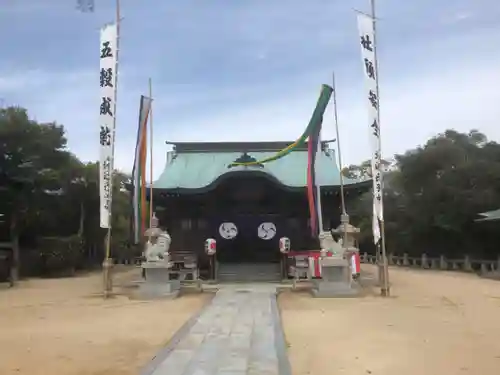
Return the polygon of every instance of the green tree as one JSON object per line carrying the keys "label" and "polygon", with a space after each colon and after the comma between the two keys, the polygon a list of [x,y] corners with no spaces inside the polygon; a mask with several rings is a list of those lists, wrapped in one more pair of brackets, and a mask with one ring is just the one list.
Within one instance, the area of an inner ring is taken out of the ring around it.
{"label": "green tree", "polygon": [[[12,278],[17,281],[21,256],[19,239],[23,239],[25,246],[38,247],[38,256],[53,265],[58,262],[57,268],[66,267],[75,268],[102,263],[104,251],[104,242],[106,231],[99,227],[99,163],[83,163],[66,149],[66,141],[64,127],[54,123],[42,124],[30,119],[26,110],[21,108],[12,107],[0,110],[0,213],[4,214],[2,221],[8,224],[8,234],[14,245],[14,266],[12,270]],[[116,170],[113,176],[113,188],[112,247],[114,255],[125,258],[131,256],[129,244],[130,197],[124,186],[131,177]],[[82,245],[82,251],[75,256],[72,252],[80,252],[78,243]],[[60,247],[57,251],[53,251],[53,247]]]}
{"label": "green tree", "polygon": [[[490,227],[474,223],[477,213],[500,207],[500,144],[488,141],[485,135],[475,130],[465,134],[449,130],[429,140],[424,146],[396,156],[396,169],[384,175],[384,204],[387,247],[389,251],[416,254],[426,253],[435,255],[444,254],[450,256],[474,255],[478,257],[491,257],[496,252]],[[358,218],[370,217],[371,197],[356,202],[354,210]],[[367,224],[366,219],[358,219],[367,233],[366,238],[370,238],[371,226]]]}
{"label": "green tree", "polygon": [[64,128],[54,123],[41,124],[29,119],[27,111],[21,108],[12,107],[5,109],[0,109],[0,170],[6,184],[2,192],[1,203],[10,224],[10,234],[14,246],[13,255],[12,280],[17,280],[20,261],[19,244],[19,236],[23,227],[32,223],[40,216],[43,203],[48,191],[57,191],[60,187],[60,179],[59,172],[64,164],[68,162],[70,155],[65,149],[67,140],[64,136]]}
{"label": "green tree", "polygon": [[[350,165],[342,169],[342,174],[346,177],[361,180],[371,178],[372,174],[371,173],[371,160],[367,160],[358,165]],[[389,160],[381,159],[381,168],[386,171],[391,169],[392,164]]]}

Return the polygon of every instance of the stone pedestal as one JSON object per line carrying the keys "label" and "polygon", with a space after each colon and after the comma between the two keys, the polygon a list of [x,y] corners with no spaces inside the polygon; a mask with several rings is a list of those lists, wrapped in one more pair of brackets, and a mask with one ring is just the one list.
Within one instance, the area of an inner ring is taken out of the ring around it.
{"label": "stone pedestal", "polygon": [[170,280],[170,272],[168,263],[164,262],[143,262],[142,267],[145,273],[145,281],[141,283],[136,297],[143,299],[160,299],[165,298],[169,299],[178,297],[180,289],[180,280]]}
{"label": "stone pedestal", "polygon": [[324,298],[347,297],[353,297],[358,295],[358,289],[354,287],[351,282],[351,277],[350,273],[349,260],[340,258],[329,257],[321,258],[322,276],[320,280],[315,281],[312,291],[313,297]]}
{"label": "stone pedestal", "polygon": [[106,258],[103,262],[102,267],[103,265],[103,292],[104,298],[108,298],[112,296],[113,288],[113,259],[109,258]]}

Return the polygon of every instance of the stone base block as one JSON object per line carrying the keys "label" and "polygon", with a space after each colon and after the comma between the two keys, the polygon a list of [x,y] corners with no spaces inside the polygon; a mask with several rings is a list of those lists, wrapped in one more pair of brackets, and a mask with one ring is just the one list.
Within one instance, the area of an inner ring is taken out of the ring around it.
{"label": "stone base block", "polygon": [[315,284],[312,289],[312,293],[314,297],[319,298],[334,298],[353,297],[357,297],[359,294],[359,288],[346,282],[333,282],[321,280],[318,280]]}
{"label": "stone base block", "polygon": [[171,299],[175,298],[179,295],[180,287],[180,280],[172,280],[165,282],[152,282],[147,280],[141,284],[135,295],[136,298],[141,299]]}
{"label": "stone base block", "polygon": [[142,267],[144,271],[145,278],[148,282],[155,283],[162,283],[170,281],[170,271],[168,267],[164,264],[160,262],[156,263],[150,262],[152,263],[143,263]]}

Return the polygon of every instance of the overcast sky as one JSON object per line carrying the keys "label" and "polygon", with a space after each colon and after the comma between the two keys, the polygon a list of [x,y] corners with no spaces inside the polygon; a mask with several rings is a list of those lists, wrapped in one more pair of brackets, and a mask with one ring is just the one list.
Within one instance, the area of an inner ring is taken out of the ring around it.
{"label": "overcast sky", "polygon": [[[154,147],[155,177],[159,176],[165,162],[166,141],[225,141],[294,140],[307,125],[322,83],[331,83],[332,70],[336,72],[342,149],[346,165],[370,158],[367,113],[364,98],[363,74],[354,8],[369,11],[369,0],[122,0],[122,31],[119,78],[116,166],[125,171],[131,171],[137,126],[139,96],[147,93],[149,76],[153,81],[155,143]],[[378,0],[378,30],[380,77],[380,97],[383,156],[387,158],[423,143],[430,137],[448,128],[466,131],[475,127],[494,140],[500,141],[500,2],[492,0]],[[25,106],[38,121],[57,121],[66,127],[71,150],[84,160],[96,160],[98,153],[99,61],[99,28],[114,17],[114,0],[97,0],[95,13],[81,13],[76,10],[76,0],[0,0],[0,32],[2,36],[0,63],[0,104]],[[325,115],[323,138],[334,138],[333,112]]]}

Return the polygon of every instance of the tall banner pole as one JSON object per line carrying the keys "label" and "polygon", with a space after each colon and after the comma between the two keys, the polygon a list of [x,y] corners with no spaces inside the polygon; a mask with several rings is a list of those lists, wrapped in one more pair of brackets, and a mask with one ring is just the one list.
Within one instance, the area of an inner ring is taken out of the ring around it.
{"label": "tall banner pole", "polygon": [[152,80],[153,79],[149,78],[149,97],[151,101],[151,105],[149,111],[150,134],[150,192],[149,190],[150,196],[149,219],[151,228],[151,226],[153,215],[153,122],[152,99]]}
{"label": "tall banner pole", "polygon": [[112,202],[116,124],[118,69],[119,39],[120,29],[120,1],[116,0],[116,19],[115,23],[105,25],[101,30],[100,61],[100,82],[101,92],[99,125],[100,131],[100,226],[107,229],[105,244],[105,254],[103,264],[103,294],[104,298],[110,297],[112,290],[112,279],[111,270],[113,263],[111,256],[111,240]]}
{"label": "tall banner pole", "polygon": [[[336,83],[335,74],[333,71],[332,76],[333,99],[334,111],[334,122],[336,133],[338,160],[338,162],[341,193],[341,213],[340,220],[342,228],[342,247],[345,249],[349,248],[347,239],[348,235],[348,230],[350,223],[349,215],[347,214],[345,200],[345,193],[344,176],[342,171],[343,165],[342,158],[340,134],[339,128],[337,99],[336,90]],[[350,269],[349,282],[352,280],[351,277],[355,277],[360,271],[356,265],[359,254],[352,254],[350,257]]]}
{"label": "tall banner pole", "polygon": [[342,156],[341,149],[340,136],[338,122],[338,113],[336,91],[336,84],[335,73],[332,73],[333,100],[334,110],[334,123],[336,132],[337,144],[337,150],[339,167],[339,171],[341,194],[341,222],[343,225],[343,246],[346,246],[347,242],[347,225],[345,225],[349,223],[349,218],[346,211],[345,198],[344,186],[344,182],[342,170]]}
{"label": "tall banner pole", "polygon": [[368,107],[370,134],[370,139],[372,151],[372,159],[371,164],[373,183],[373,217],[372,226],[375,244],[381,253],[378,264],[379,270],[379,280],[382,296],[390,296],[388,266],[386,253],[385,238],[385,229],[383,213],[383,182],[381,166],[380,108],[379,107],[379,73],[377,56],[376,33],[375,0],[370,0],[371,8],[371,16],[358,12],[357,18],[362,56],[366,86],[366,102]]}
{"label": "tall banner pole", "polygon": [[[377,35],[376,12],[375,0],[370,0],[371,16],[373,28],[374,60],[376,72],[375,78],[376,86],[376,94],[378,99],[377,118],[379,126],[377,171],[380,178],[377,188],[380,186],[380,207],[377,213],[377,218],[379,222],[381,242],[380,243],[382,259],[381,258],[382,264],[379,268],[379,278],[382,296],[390,296],[390,291],[388,267],[385,236],[385,222],[383,214],[383,182],[381,166],[382,153],[380,129],[379,79],[379,67],[377,55]],[[383,274],[383,280],[381,277]]]}
{"label": "tall banner pole", "polygon": [[[317,209],[318,223],[317,223],[319,231],[320,234],[324,231],[323,220],[322,206],[321,191],[321,184],[316,181]],[[321,157],[321,153],[323,152],[323,148],[321,139],[321,132],[320,132],[318,141],[314,168],[316,172],[317,170],[318,158]]]}

